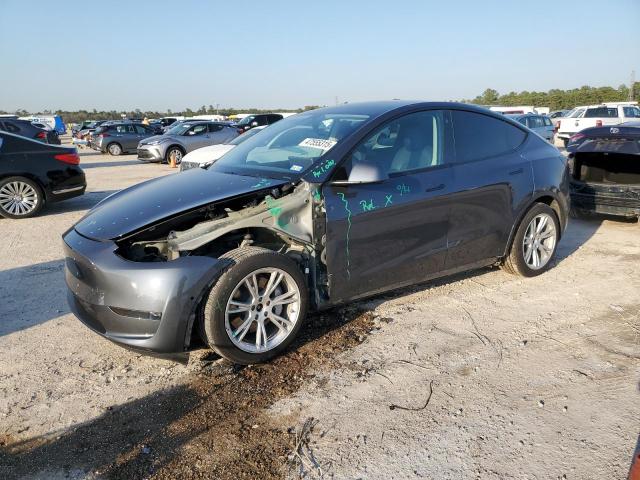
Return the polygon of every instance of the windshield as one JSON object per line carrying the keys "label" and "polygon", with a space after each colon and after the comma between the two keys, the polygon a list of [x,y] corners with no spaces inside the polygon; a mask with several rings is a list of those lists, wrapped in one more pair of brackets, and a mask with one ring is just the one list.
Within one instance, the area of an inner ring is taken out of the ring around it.
{"label": "windshield", "polygon": [[284,179],[289,179],[303,174],[321,157],[368,120],[369,116],[360,114],[326,113],[320,110],[295,115],[280,121],[257,133],[226,154],[211,166],[212,170],[251,176]]}
{"label": "windshield", "polygon": [[177,123],[169,128],[166,133],[166,134],[173,135],[181,135],[185,133],[192,125],[193,124],[187,123]]}

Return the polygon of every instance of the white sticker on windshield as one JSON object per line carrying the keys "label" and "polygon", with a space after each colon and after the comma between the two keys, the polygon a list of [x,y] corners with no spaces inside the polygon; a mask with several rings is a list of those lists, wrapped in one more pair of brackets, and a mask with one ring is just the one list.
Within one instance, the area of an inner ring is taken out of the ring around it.
{"label": "white sticker on windshield", "polygon": [[294,165],[291,166],[290,169],[292,171],[298,172],[303,170],[303,166],[294,164]]}
{"label": "white sticker on windshield", "polygon": [[331,149],[337,142],[334,140],[328,139],[306,138],[298,146],[316,148],[320,149],[324,151]]}

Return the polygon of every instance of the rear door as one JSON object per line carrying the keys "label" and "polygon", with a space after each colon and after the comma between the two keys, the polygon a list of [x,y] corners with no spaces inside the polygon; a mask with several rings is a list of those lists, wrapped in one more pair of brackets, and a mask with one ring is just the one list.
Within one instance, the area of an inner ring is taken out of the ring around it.
{"label": "rear door", "polygon": [[327,222],[326,243],[327,247],[326,258],[332,301],[341,301],[403,285],[423,281],[443,269],[447,245],[447,234],[452,176],[451,166],[448,161],[448,151],[452,142],[448,112],[432,110],[408,114],[390,121],[366,136],[337,169],[332,180],[347,180],[355,166],[376,166],[389,177],[377,183],[343,185],[330,182],[324,185],[322,190],[325,201]]}
{"label": "rear door", "polygon": [[457,268],[502,256],[517,213],[533,194],[533,177],[531,165],[518,151],[528,135],[526,131],[502,119],[476,112],[453,109],[452,114],[454,134],[453,186],[448,236],[448,249],[446,268]]}

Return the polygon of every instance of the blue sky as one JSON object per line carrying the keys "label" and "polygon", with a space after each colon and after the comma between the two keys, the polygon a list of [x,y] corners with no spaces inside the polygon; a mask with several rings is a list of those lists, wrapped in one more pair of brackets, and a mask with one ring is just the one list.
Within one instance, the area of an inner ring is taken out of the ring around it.
{"label": "blue sky", "polygon": [[0,109],[11,111],[21,107],[31,111],[46,109],[171,109],[175,111],[212,104],[238,107],[291,108],[336,102],[397,98],[447,100],[473,97],[489,87],[502,92],[512,91],[628,84],[632,68],[640,80],[640,0],[510,1],[506,0],[368,1],[325,0],[314,2],[280,0],[260,1],[206,1],[202,0],[142,1],[0,0]]}

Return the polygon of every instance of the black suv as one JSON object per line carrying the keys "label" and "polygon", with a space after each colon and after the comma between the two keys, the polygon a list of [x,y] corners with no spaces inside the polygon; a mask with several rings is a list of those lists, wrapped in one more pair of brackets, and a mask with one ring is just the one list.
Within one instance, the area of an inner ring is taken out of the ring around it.
{"label": "black suv", "polygon": [[240,134],[255,127],[269,125],[283,119],[283,116],[279,114],[256,114],[245,117],[239,122],[235,126]]}
{"label": "black suv", "polygon": [[35,126],[30,122],[26,120],[22,120],[11,118],[0,118],[0,130],[15,134],[46,143],[53,144],[61,144],[58,134],[55,130],[46,130]]}

